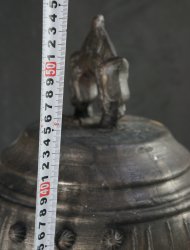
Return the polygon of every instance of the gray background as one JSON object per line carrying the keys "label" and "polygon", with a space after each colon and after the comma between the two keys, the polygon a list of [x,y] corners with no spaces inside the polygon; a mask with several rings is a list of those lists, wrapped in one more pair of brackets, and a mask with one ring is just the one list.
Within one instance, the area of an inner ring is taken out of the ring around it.
{"label": "gray background", "polygon": [[[79,48],[89,28],[91,17],[100,13],[105,15],[107,29],[117,49],[119,55],[126,57],[130,63],[130,87],[132,96],[128,106],[128,113],[156,119],[168,126],[177,139],[190,149],[190,136],[189,132],[190,124],[189,108],[190,104],[190,70],[189,66],[190,50],[190,0],[184,0],[99,0],[70,0],[67,59],[72,52]],[[1,34],[0,45],[0,128],[0,150],[13,140],[26,125],[39,118],[40,96],[41,45],[42,11],[42,1],[36,0],[6,0],[1,3],[0,16],[0,30]],[[64,113],[72,113],[69,102],[68,85],[68,68],[67,70]]]}

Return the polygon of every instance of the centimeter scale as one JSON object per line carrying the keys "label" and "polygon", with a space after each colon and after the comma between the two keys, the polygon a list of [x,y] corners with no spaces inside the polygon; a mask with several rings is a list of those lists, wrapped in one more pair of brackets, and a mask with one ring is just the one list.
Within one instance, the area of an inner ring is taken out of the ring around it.
{"label": "centimeter scale", "polygon": [[64,82],[65,62],[67,29],[68,11],[68,0],[43,0],[43,42],[42,65],[42,78],[41,101],[41,113],[39,150],[38,173],[37,186],[36,209],[35,236],[35,250],[53,250],[54,246],[56,219],[57,197],[57,192],[59,169],[60,148],[62,121]]}

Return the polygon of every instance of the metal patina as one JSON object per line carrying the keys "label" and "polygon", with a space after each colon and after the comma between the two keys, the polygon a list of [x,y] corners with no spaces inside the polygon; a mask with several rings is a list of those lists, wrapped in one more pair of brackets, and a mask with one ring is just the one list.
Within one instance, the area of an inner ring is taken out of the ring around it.
{"label": "metal patina", "polygon": [[92,111],[90,113],[89,108],[98,96],[101,103],[102,115],[100,123],[101,127],[113,127],[117,122],[118,118],[124,115],[126,110],[126,102],[129,98],[128,77],[129,65],[127,60],[118,56],[114,47],[105,29],[103,16],[99,15],[93,19],[91,29],[80,51],[74,53],[71,57],[71,90],[72,96],[71,100],[75,108],[75,117],[88,117]]}
{"label": "metal patina", "polygon": [[[71,78],[72,102],[76,109],[74,117],[64,117],[63,125],[64,129],[62,141],[56,232],[55,249],[62,250],[72,249],[77,250],[120,250],[185,250],[190,249],[190,153],[174,139],[170,132],[160,123],[143,118],[124,115],[125,103],[129,97],[128,84],[128,65],[127,60],[116,56],[115,50],[105,30],[103,16],[98,16],[93,21],[91,30],[81,50],[73,55],[71,59]],[[38,153],[38,124],[33,124],[27,128],[13,144],[2,152],[0,167],[0,249],[5,250],[33,250],[34,232],[36,184]],[[98,108],[91,107],[97,101]],[[95,114],[91,115],[93,109]]]}

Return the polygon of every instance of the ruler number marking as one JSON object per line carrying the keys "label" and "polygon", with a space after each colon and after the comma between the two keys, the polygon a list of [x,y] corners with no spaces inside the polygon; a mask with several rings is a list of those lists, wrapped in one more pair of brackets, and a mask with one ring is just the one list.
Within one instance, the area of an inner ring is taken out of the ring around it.
{"label": "ruler number marking", "polygon": [[[55,230],[56,218],[57,191],[60,147],[62,115],[64,79],[65,63],[66,39],[67,32],[68,0],[43,0],[43,35],[42,76],[41,105],[40,132],[39,151],[38,174],[38,183],[37,190],[36,211],[35,240],[35,250],[50,250],[54,249]],[[51,219],[51,223],[47,222]]]}

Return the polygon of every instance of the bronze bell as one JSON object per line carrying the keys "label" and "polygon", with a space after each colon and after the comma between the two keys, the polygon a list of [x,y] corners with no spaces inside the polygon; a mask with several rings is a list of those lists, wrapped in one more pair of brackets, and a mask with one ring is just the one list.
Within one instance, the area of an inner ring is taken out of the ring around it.
{"label": "bronze bell", "polygon": [[[161,123],[142,118],[124,115],[126,102],[129,96],[128,81],[128,63],[126,59],[118,57],[105,29],[103,16],[97,16],[93,21],[91,30],[81,50],[73,55],[71,59],[71,67],[72,75],[71,80],[72,102],[75,107],[75,117],[64,117],[61,157],[56,235],[55,242],[55,249],[64,250],[70,249],[79,250],[183,250],[190,249],[190,153],[176,141],[168,130]],[[0,167],[0,250],[33,250],[34,232],[36,184],[38,153],[38,124],[33,124],[22,133],[16,142],[2,152]]]}

